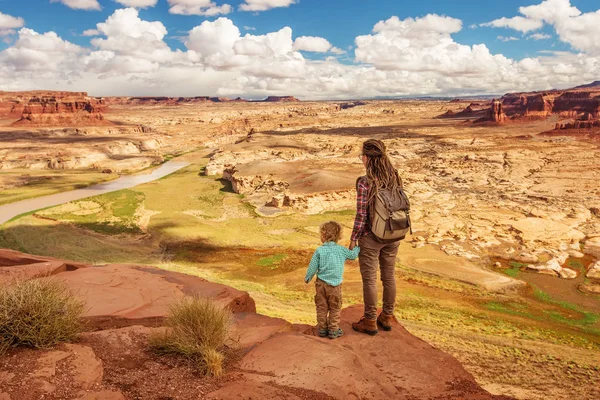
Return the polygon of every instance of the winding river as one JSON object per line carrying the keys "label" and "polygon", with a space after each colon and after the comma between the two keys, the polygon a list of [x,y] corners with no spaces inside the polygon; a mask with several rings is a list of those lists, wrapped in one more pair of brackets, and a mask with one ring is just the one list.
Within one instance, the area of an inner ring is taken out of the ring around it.
{"label": "winding river", "polygon": [[177,161],[172,160],[165,163],[150,172],[128,176],[124,176],[112,181],[80,189],[20,201],[0,206],[0,225],[12,219],[17,216],[37,210],[55,206],[69,202],[120,190],[129,188],[156,180],[173,173],[189,165],[187,162]]}

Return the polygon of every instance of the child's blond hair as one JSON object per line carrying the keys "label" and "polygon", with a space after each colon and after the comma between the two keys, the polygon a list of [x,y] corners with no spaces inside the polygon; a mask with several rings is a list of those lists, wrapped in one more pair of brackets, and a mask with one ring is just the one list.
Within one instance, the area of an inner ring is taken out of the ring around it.
{"label": "child's blond hair", "polygon": [[342,226],[338,223],[334,221],[330,221],[325,223],[320,226],[320,232],[325,243],[331,241],[336,243],[340,240],[342,231]]}

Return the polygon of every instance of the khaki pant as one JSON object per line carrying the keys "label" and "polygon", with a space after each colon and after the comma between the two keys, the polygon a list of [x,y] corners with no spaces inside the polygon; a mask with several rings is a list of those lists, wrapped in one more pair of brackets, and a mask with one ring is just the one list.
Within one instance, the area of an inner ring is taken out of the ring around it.
{"label": "khaki pant", "polygon": [[387,244],[380,243],[373,238],[373,234],[369,233],[359,239],[358,243],[360,247],[359,260],[360,271],[362,276],[363,287],[364,313],[365,318],[370,319],[377,319],[377,270],[379,265],[380,272],[380,276],[383,286],[383,311],[389,315],[393,315],[396,297],[395,264],[400,241]]}
{"label": "khaki pant", "polygon": [[316,288],[315,300],[317,316],[318,328],[322,330],[337,330],[339,327],[342,302],[342,285],[332,286],[319,279],[315,280],[315,290]]}

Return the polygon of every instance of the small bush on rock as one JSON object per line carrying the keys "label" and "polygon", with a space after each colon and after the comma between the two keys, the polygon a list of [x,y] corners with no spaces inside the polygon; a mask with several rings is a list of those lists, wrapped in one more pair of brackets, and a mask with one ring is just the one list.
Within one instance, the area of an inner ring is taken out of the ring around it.
{"label": "small bush on rock", "polygon": [[206,375],[219,376],[223,370],[223,363],[227,352],[231,347],[229,340],[232,327],[232,314],[230,310],[224,309],[210,299],[194,296],[184,298],[171,306],[167,320],[168,329],[164,332],[150,337],[150,346],[157,352],[163,354],[176,354],[181,355],[193,361]]}
{"label": "small bush on rock", "polygon": [[0,354],[6,352],[10,347],[23,346],[38,348],[49,347],[59,343],[73,340],[83,330],[82,316],[84,309],[84,303],[74,297],[65,283],[51,279],[38,279],[26,281],[19,281],[0,288]]}

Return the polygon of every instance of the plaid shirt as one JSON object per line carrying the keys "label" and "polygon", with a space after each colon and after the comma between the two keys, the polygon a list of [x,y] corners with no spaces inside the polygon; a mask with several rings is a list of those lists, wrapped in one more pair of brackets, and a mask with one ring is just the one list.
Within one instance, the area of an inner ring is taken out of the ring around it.
{"label": "plaid shirt", "polygon": [[325,243],[316,250],[311,260],[306,274],[305,281],[307,283],[311,281],[316,273],[317,278],[332,286],[337,286],[341,284],[343,279],[344,265],[347,259],[353,260],[357,258],[360,250],[357,245],[352,251],[331,241]]}
{"label": "plaid shirt", "polygon": [[368,199],[369,183],[365,177],[360,177],[357,182],[357,208],[351,240],[353,241],[357,241],[369,232],[368,221],[368,214],[367,210],[368,206]]}

